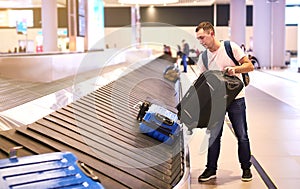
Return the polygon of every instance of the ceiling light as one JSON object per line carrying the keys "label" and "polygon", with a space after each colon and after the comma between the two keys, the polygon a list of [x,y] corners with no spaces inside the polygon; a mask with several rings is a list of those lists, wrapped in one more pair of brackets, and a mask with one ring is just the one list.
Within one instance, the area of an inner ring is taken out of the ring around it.
{"label": "ceiling light", "polygon": [[152,1],[148,0],[118,0],[119,3],[130,4],[138,4],[142,5],[157,4],[165,4],[172,3],[176,3],[180,0],[150,0]]}

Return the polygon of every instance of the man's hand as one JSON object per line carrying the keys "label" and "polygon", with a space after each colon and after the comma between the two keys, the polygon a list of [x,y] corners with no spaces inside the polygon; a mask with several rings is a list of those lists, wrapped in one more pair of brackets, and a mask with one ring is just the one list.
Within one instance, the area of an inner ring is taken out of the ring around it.
{"label": "man's hand", "polygon": [[226,74],[231,76],[235,75],[235,71],[234,67],[225,67],[224,71],[225,71]]}

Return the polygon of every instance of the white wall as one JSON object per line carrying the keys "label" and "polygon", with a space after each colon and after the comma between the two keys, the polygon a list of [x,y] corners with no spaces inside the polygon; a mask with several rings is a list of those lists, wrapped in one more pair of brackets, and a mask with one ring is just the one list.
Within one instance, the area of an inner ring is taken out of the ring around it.
{"label": "white wall", "polygon": [[[195,47],[201,50],[203,48],[195,38],[195,27],[143,27],[142,30],[142,42],[144,43],[148,41],[156,42],[160,42],[159,47],[165,43],[176,49],[177,45],[181,45],[181,40],[184,39],[189,43],[191,48]],[[131,41],[130,42],[131,36],[131,28],[105,28],[106,37],[105,42],[109,47],[113,47],[122,48],[130,45]],[[286,26],[286,50],[297,50],[297,26]],[[218,39],[224,40],[229,39],[229,27],[216,27],[216,35]],[[253,31],[252,27],[246,27],[246,47],[249,48],[250,46],[250,40],[253,35]]]}
{"label": "white wall", "polygon": [[[26,36],[24,35],[18,35],[15,28],[13,29],[0,29],[1,42],[0,45],[0,52],[8,52],[9,48],[13,53],[15,47],[19,48],[18,47],[18,40],[26,40]],[[37,35],[38,35],[38,31],[41,31],[41,27],[40,29],[28,29],[27,39],[30,40],[34,40],[34,42]]]}
{"label": "white wall", "polygon": [[298,27],[296,26],[290,26],[286,27],[286,49],[289,50],[297,50],[298,48],[297,39],[298,41],[298,34],[297,36]]}
{"label": "white wall", "polygon": [[[28,32],[26,37],[26,35],[23,35],[17,34],[16,29],[0,29],[1,42],[0,45],[0,52],[8,52],[8,50],[11,50],[13,52],[15,47],[19,48],[18,47],[18,41],[21,40],[26,40],[26,39],[27,38],[27,40],[32,41],[34,42],[34,51],[35,53],[35,48],[37,44],[36,38],[41,35],[38,34],[42,32],[42,29],[40,28],[33,28],[35,29],[30,28],[26,31]],[[59,29],[63,30],[66,28],[60,28]]]}
{"label": "white wall", "polygon": [[[167,44],[171,46],[173,50],[177,50],[177,45],[181,45],[182,38],[184,39],[189,43],[191,48],[203,49],[195,38],[194,27],[143,27],[142,30],[142,43],[153,43],[152,45],[156,46],[162,49],[162,44]],[[131,46],[131,28],[127,27],[123,27],[119,28],[105,28],[105,44],[110,48],[125,48]],[[14,47],[18,47],[18,40],[25,40],[27,36],[17,34],[15,29],[0,29],[1,42],[0,45],[0,52],[7,52],[9,48],[12,52],[14,49]],[[286,50],[297,50],[297,26],[286,26]],[[228,39],[229,29],[228,27],[216,27],[216,36],[220,39]],[[28,29],[28,34],[27,39],[35,41],[36,37],[41,29]],[[250,41],[249,41],[253,34],[252,27],[246,27],[246,47],[249,48]]]}

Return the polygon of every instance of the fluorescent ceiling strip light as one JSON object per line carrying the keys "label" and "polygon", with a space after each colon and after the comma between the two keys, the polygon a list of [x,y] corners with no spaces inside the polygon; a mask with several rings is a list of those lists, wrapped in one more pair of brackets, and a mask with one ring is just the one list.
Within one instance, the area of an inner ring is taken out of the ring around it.
{"label": "fluorescent ceiling strip light", "polygon": [[143,5],[148,4],[146,5],[153,4],[165,4],[172,3],[176,3],[180,0],[118,0],[119,3],[128,4],[145,4]]}

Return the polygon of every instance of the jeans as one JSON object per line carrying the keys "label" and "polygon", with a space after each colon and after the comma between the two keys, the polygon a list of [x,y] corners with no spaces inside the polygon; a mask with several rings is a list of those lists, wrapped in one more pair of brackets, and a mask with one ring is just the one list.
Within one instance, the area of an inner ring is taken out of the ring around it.
{"label": "jeans", "polygon": [[[251,165],[250,159],[251,157],[250,144],[247,132],[246,111],[245,98],[240,98],[235,100],[228,106],[227,110],[228,116],[232,124],[233,129],[238,142],[238,155],[240,164],[242,169],[249,169]],[[221,138],[223,129],[224,119],[223,119],[218,122],[216,126],[212,127],[210,131],[209,145],[207,157],[207,164],[206,166],[208,169],[217,170],[217,162],[220,154]]]}
{"label": "jeans", "polygon": [[185,54],[183,54],[182,58],[183,64],[183,68],[185,69],[182,71],[186,73],[187,71],[187,55]]}

